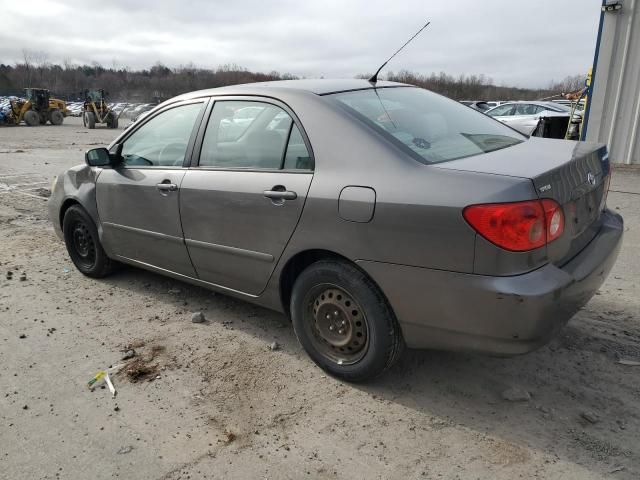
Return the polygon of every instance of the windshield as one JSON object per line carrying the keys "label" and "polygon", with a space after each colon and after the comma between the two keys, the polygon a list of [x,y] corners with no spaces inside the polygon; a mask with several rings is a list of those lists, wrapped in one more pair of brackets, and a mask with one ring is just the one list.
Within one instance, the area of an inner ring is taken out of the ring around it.
{"label": "windshield", "polygon": [[87,96],[91,102],[100,102],[102,99],[102,91],[98,90],[91,90],[87,92]]}
{"label": "windshield", "polygon": [[423,89],[411,87],[394,87],[373,89],[340,93],[331,95],[342,106],[359,119],[371,126],[388,139],[424,163],[437,163],[485,153],[504,148],[523,142],[526,137],[494,120],[459,103]]}

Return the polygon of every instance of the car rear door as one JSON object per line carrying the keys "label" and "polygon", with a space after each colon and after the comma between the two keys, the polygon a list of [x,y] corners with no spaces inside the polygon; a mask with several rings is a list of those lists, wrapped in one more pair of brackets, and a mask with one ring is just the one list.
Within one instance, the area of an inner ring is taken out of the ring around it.
{"label": "car rear door", "polygon": [[143,123],[121,142],[123,162],[116,168],[103,170],[99,175],[96,186],[96,195],[104,242],[115,255],[123,260],[130,260],[184,275],[196,277],[184,242],[179,213],[179,201],[180,187],[189,163],[197,130],[205,110],[205,100],[198,100],[170,105]]}
{"label": "car rear door", "polygon": [[309,143],[296,117],[288,107],[274,100],[267,100],[235,98],[215,101],[206,128],[202,130],[199,154],[182,181],[180,210],[186,245],[195,268],[200,279],[230,289],[256,295],[264,289],[299,220],[313,176],[314,163]]}

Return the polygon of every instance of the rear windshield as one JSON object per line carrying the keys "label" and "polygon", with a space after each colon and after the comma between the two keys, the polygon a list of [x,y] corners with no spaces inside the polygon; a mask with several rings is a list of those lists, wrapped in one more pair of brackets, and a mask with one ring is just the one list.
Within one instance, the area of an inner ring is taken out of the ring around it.
{"label": "rear windshield", "polygon": [[376,130],[383,136],[423,163],[437,163],[485,153],[515,145],[524,141],[526,137],[483,114],[454,101],[420,88],[408,87],[390,87],[339,93],[329,95],[356,117]]}

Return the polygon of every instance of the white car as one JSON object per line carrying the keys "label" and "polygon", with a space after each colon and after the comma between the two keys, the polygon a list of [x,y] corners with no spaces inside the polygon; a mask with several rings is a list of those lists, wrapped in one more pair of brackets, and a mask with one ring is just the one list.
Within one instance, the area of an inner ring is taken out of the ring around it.
{"label": "white car", "polygon": [[[552,102],[535,101],[527,102],[511,102],[502,104],[487,111],[484,113],[494,118],[526,135],[531,135],[535,131],[539,124],[540,118],[558,116],[569,117],[570,113],[570,109]],[[578,114],[574,114],[573,123],[579,123],[582,117]]]}

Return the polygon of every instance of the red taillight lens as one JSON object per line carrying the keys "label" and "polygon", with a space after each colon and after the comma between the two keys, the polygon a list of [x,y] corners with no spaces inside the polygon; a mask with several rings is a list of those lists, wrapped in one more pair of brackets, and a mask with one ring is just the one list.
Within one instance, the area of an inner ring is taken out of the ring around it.
{"label": "red taillight lens", "polygon": [[464,208],[463,215],[467,222],[481,235],[488,240],[504,249],[515,251],[527,251],[541,247],[561,236],[564,229],[564,216],[560,205],[549,199],[500,204],[492,204],[474,205]]}

